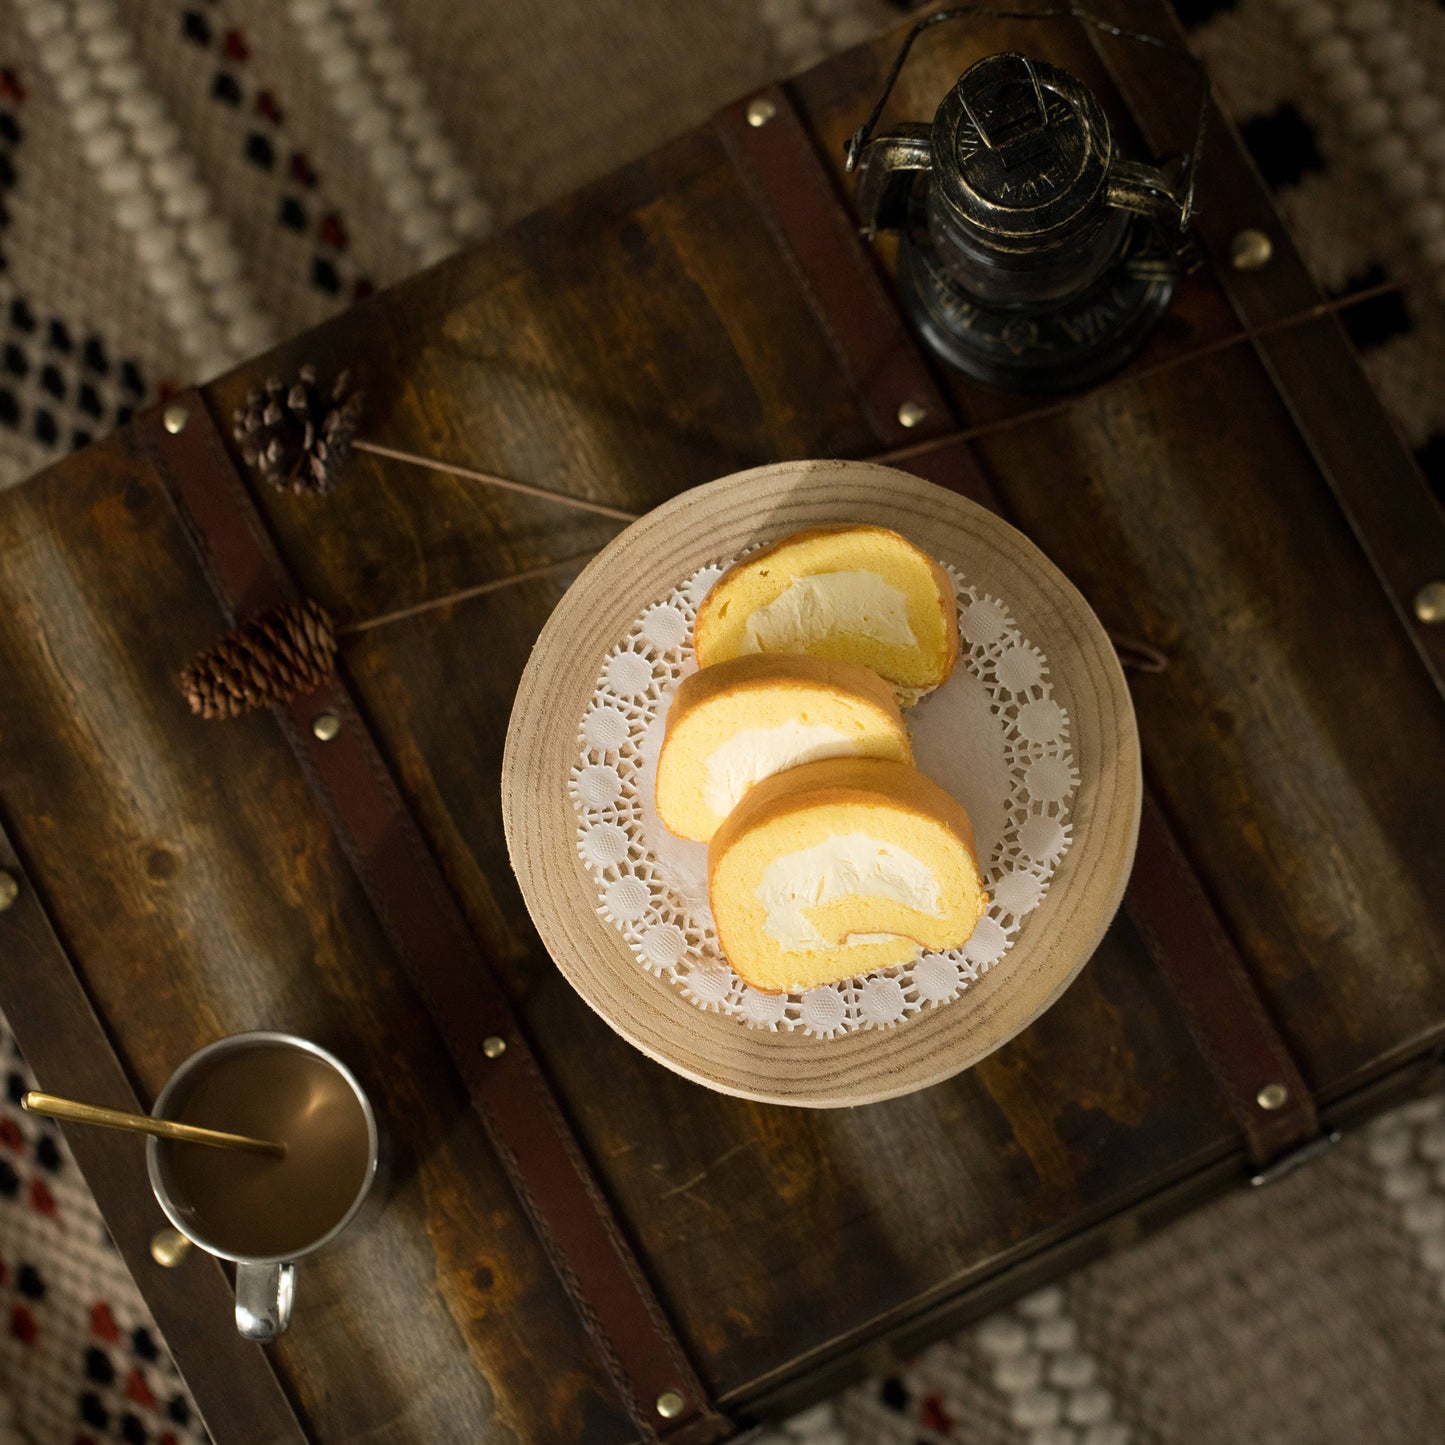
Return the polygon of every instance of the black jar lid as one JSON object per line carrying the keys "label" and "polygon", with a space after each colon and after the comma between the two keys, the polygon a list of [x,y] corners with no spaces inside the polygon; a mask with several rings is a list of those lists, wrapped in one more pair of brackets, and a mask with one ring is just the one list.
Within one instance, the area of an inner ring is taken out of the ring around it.
{"label": "black jar lid", "polygon": [[1061,242],[1067,234],[1091,221],[1102,202],[1113,142],[1104,114],[1089,89],[1063,69],[1014,53],[1000,53],[979,60],[964,74],[936,111],[931,134],[934,191],[961,224],[1003,249],[1026,250]]}

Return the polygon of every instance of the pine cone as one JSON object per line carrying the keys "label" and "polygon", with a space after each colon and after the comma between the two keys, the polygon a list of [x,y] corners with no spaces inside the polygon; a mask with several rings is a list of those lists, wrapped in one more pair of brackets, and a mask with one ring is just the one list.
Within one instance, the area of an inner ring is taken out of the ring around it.
{"label": "pine cone", "polygon": [[317,385],[315,366],[302,366],[295,384],[289,387],[279,378],[270,378],[263,389],[249,392],[245,405],[234,413],[234,435],[241,444],[243,459],[278,490],[321,496],[332,490],[349,454],[360,418],[364,394],[349,394],[350,371],[339,374],[327,399]]}
{"label": "pine cone", "polygon": [[307,598],[302,603],[273,609],[238,625],[188,663],[179,676],[179,685],[193,712],[208,719],[229,717],[276,702],[285,702],[320,685],[331,675],[337,645],[332,618],[319,604]]}

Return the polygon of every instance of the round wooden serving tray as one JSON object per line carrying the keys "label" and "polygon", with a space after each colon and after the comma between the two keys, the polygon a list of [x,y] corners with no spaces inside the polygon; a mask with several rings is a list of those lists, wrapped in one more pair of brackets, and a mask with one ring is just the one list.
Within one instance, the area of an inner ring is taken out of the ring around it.
{"label": "round wooden serving tray", "polygon": [[[542,941],[576,990],[618,1033],[651,1058],[705,1086],[753,1100],[813,1107],[853,1106],[893,1097],[937,1083],[974,1064],[1015,1035],[1055,1001],[1091,956],[1120,902],[1135,850],[1141,799],[1141,767],[1134,715],[1122,671],[1102,626],[1076,589],[1023,535],[987,510],[911,475],[867,463],[805,460],[753,469],[683,493],[629,526],[581,573],[544,626],[518,689],[509,725],[502,779],[503,814],[512,864]],[[1066,708],[1079,784],[1072,803],[1073,839],[1040,905],[1027,917],[1007,957],[954,1000],[893,1027],[825,1039],[746,1028],[736,1019],[699,1010],[668,982],[645,972],[620,934],[599,913],[596,887],[579,858],[569,776],[579,751],[578,728],[605,655],[646,606],[697,569],[808,526],[843,521],[891,526],[1007,604],[1023,634],[1048,657],[1055,698]]]}

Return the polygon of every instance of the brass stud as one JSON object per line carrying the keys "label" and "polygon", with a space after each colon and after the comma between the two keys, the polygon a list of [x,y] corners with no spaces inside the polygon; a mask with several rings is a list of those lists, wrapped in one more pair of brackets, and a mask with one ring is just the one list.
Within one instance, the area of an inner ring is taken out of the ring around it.
{"label": "brass stud", "polygon": [[482,1052],[487,1059],[496,1059],[505,1053],[507,1046],[506,1041],[499,1036],[492,1035],[485,1038],[482,1044]]}
{"label": "brass stud", "polygon": [[926,407],[915,400],[909,399],[900,404],[897,411],[897,419],[902,426],[908,429],[916,427],[926,419],[929,413]]}
{"label": "brass stud", "polygon": [[1260,1108],[1269,1111],[1273,1111],[1283,1107],[1289,1098],[1289,1091],[1285,1085],[1277,1082],[1273,1082],[1261,1088],[1257,1095],[1257,1102]]}
{"label": "brass stud", "polygon": [[323,742],[329,742],[337,737],[341,729],[341,724],[337,715],[331,712],[323,712],[314,719],[312,725],[312,732],[317,739]]}
{"label": "brass stud", "polygon": [[1432,625],[1445,623],[1445,580],[1436,580],[1425,584],[1416,592],[1413,605],[1416,618],[1423,624]]}
{"label": "brass stud", "polygon": [[657,1399],[656,1408],[658,1415],[665,1419],[672,1419],[682,1415],[686,1404],[684,1397],[678,1392],[674,1390],[669,1390],[662,1393]]}
{"label": "brass stud", "polygon": [[777,110],[775,103],[767,97],[758,97],[749,102],[746,111],[746,117],[749,125],[754,128],[760,128],[764,126],[775,117]]}
{"label": "brass stud", "polygon": [[0,912],[5,911],[15,903],[19,894],[19,883],[14,875],[4,870],[0,870]]}
{"label": "brass stud", "polygon": [[178,434],[186,427],[189,417],[189,409],[185,406],[178,403],[174,403],[166,407],[163,416],[163,424],[166,431],[173,435]]}
{"label": "brass stud", "polygon": [[1268,234],[1259,229],[1248,228],[1236,233],[1231,242],[1230,255],[1234,269],[1246,271],[1263,268],[1273,257],[1273,244]]}
{"label": "brass stud", "polygon": [[173,1268],[180,1264],[189,1252],[192,1246],[191,1240],[175,1228],[166,1227],[157,1231],[152,1237],[150,1243],[150,1253],[155,1262],[165,1268]]}

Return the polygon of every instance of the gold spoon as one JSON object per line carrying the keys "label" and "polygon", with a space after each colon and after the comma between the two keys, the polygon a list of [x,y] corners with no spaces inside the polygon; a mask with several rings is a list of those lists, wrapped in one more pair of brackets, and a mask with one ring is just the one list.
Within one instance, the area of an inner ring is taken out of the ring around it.
{"label": "gold spoon", "polygon": [[31,1090],[22,1097],[22,1105],[27,1111],[69,1121],[111,1128],[163,1138],[267,1155],[278,1158],[286,1156],[285,1144],[250,1137],[97,1106]]}

